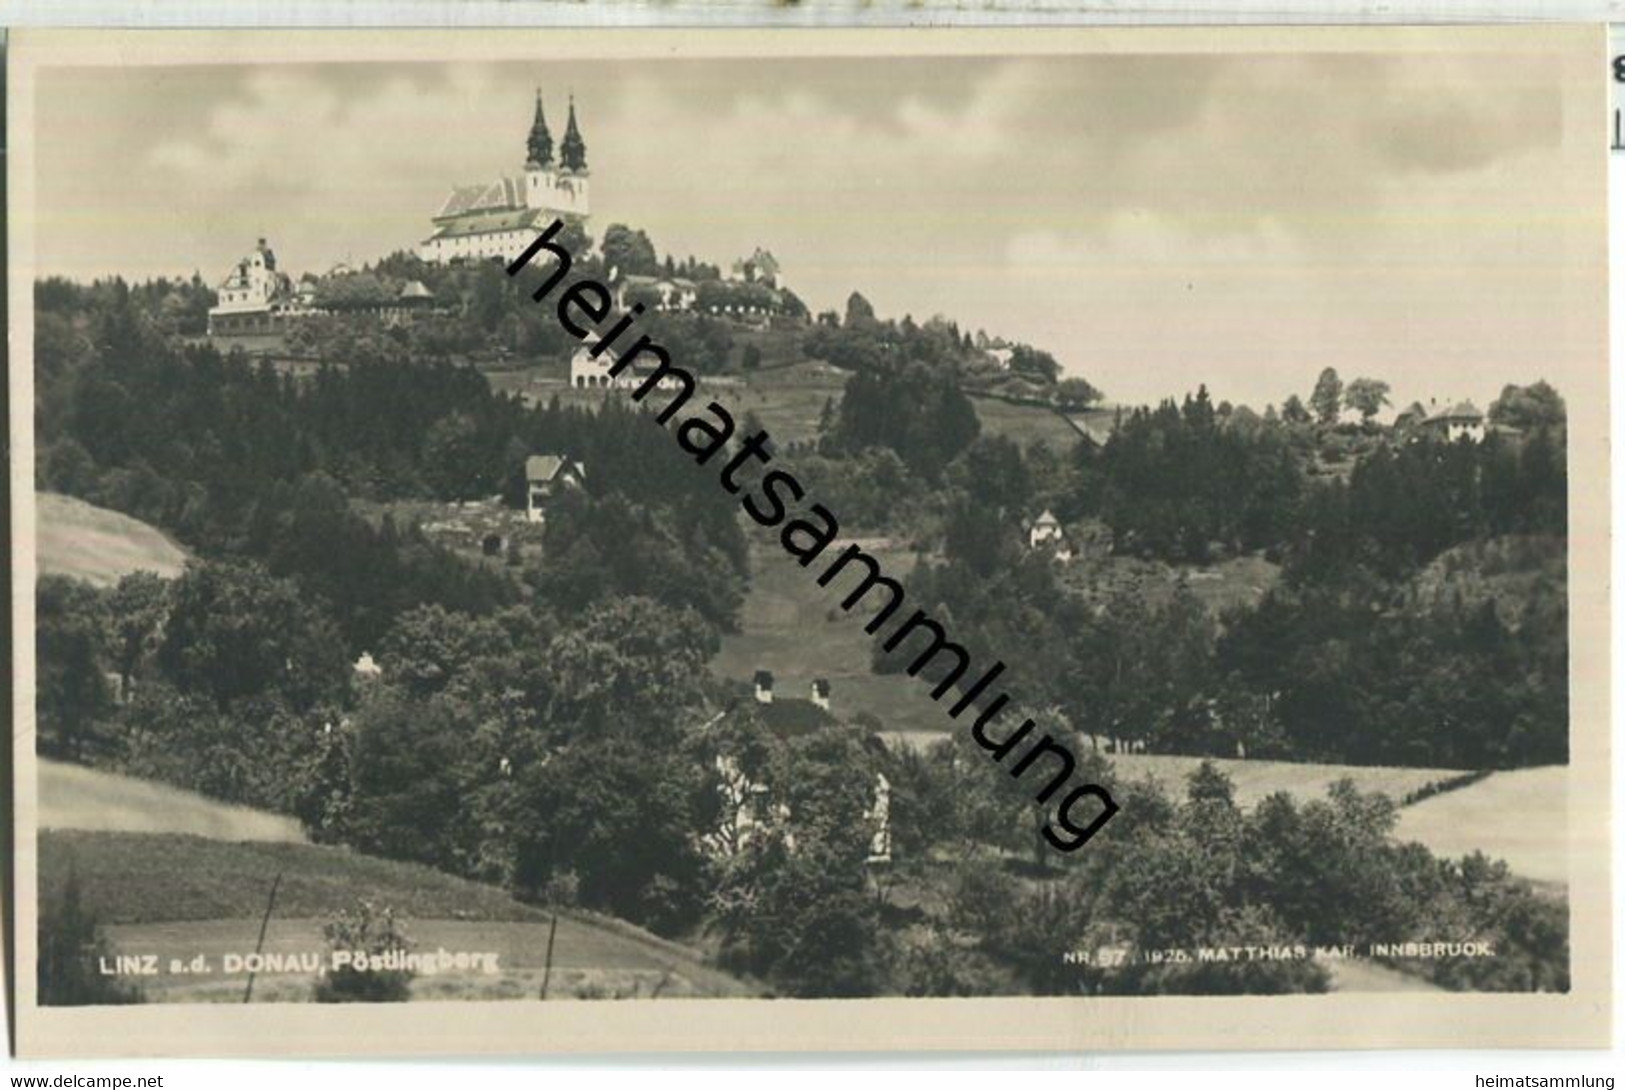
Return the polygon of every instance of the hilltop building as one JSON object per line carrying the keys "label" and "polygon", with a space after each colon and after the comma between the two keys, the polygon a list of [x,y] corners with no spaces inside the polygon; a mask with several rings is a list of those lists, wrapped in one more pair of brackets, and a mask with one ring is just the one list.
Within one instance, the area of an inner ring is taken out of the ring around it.
{"label": "hilltop building", "polygon": [[217,288],[218,303],[208,311],[208,333],[215,335],[277,332],[286,327],[288,318],[310,312],[308,304],[296,290],[289,276],[278,270],[275,255],[265,238],[260,238],[255,249],[238,262]]}
{"label": "hilltop building", "polygon": [[769,288],[779,288],[780,265],[772,253],[758,246],[750,257],[737,260],[731,266],[729,279],[738,282],[761,284]]}
{"label": "hilltop building", "polygon": [[578,125],[572,96],[565,133],[555,156],[554,142],[545,118],[542,95],[538,89],[533,121],[526,143],[526,157],[521,174],[501,177],[489,183],[455,187],[432,219],[434,230],[418,247],[421,259],[442,264],[458,261],[496,259],[508,261],[518,254],[554,219],[584,223],[589,215],[589,175],[585,144]]}

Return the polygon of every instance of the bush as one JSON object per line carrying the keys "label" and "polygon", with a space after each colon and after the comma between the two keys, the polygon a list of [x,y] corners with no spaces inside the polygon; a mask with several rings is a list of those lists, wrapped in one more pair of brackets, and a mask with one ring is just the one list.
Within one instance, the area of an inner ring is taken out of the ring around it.
{"label": "bush", "polygon": [[[343,913],[324,926],[324,935],[334,953],[350,952],[353,960],[360,955],[381,955],[409,950],[412,944],[388,908],[378,911],[368,901],[360,901],[356,911]],[[314,991],[315,1001],[325,1003],[356,1002],[404,1002],[410,998],[410,983],[415,974],[407,969],[359,970],[350,965],[327,969],[317,981]]]}

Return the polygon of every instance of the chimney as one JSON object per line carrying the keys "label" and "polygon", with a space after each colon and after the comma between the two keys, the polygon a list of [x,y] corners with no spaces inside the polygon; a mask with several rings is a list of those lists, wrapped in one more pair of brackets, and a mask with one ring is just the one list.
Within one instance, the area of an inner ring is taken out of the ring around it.
{"label": "chimney", "polygon": [[773,689],[773,676],[771,672],[764,670],[758,670],[754,675],[755,699],[762,704],[771,704],[774,698]]}
{"label": "chimney", "polygon": [[811,682],[811,699],[814,704],[827,712],[830,708],[830,682],[824,678],[817,678]]}

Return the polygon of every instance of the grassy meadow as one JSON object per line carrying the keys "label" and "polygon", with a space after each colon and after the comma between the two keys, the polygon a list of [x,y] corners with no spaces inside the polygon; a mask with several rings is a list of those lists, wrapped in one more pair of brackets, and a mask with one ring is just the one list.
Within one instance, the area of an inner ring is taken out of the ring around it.
{"label": "grassy meadow", "polygon": [[79,578],[99,587],[111,586],[125,575],[142,569],[168,578],[179,574],[187,559],[188,553],[152,526],[117,512],[101,508],[72,497],[41,491],[36,494],[37,528],[36,553],[42,575],[60,575]]}
{"label": "grassy meadow", "polygon": [[[413,1000],[462,998],[501,999],[538,998],[545,969],[550,917],[546,911],[516,901],[500,889],[448,876],[430,868],[374,858],[338,848],[286,843],[236,843],[186,835],[49,829],[40,835],[40,882],[45,891],[61,888],[71,870],[77,874],[87,908],[104,923],[106,936],[120,954],[157,954],[161,965],[204,955],[212,971],[199,975],[165,973],[141,980],[149,1002],[241,1002],[247,974],[222,972],[224,953],[252,953],[275,875],[282,875],[264,949],[268,953],[317,953],[326,956],[325,921],[363,900],[393,910],[414,950],[498,954],[497,973],[470,970],[421,975],[412,983]],[[571,910],[558,917],[549,999],[752,995],[760,989],[705,965],[699,953],[612,918]],[[315,974],[266,972],[256,979],[254,999],[263,1002],[309,1001]]]}

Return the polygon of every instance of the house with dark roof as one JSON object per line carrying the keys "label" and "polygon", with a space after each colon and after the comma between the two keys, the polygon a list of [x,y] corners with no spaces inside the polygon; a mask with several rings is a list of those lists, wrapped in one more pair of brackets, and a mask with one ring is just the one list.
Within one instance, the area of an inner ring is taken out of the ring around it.
{"label": "house with dark roof", "polygon": [[443,264],[471,260],[512,260],[554,219],[584,223],[589,217],[589,174],[585,148],[571,98],[566,131],[555,158],[553,138],[546,122],[541,91],[537,91],[533,121],[526,143],[526,159],[521,173],[478,184],[455,187],[432,218],[433,230],[419,245],[419,255],[424,261]]}
{"label": "house with dark roof", "polygon": [[526,487],[526,520],[539,523],[545,519],[546,509],[553,499],[565,489],[578,489],[584,486],[585,471],[581,463],[559,455],[534,455],[527,458],[525,465]]}

